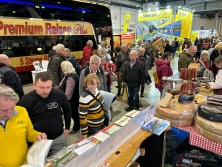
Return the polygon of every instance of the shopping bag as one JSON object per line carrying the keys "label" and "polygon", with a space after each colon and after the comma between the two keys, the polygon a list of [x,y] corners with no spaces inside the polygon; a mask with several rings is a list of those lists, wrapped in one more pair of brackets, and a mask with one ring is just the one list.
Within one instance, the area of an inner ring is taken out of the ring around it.
{"label": "shopping bag", "polygon": [[127,89],[128,88],[124,87],[122,99],[125,100],[127,100]]}

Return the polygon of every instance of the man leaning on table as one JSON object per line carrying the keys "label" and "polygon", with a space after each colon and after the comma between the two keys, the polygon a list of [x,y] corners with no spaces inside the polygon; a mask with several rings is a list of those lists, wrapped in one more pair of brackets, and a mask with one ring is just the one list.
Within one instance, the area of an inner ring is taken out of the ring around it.
{"label": "man leaning on table", "polygon": [[42,133],[35,131],[25,108],[19,106],[15,106],[19,99],[18,95],[8,86],[1,85],[0,88],[0,166],[5,167],[17,167],[22,165],[26,163],[26,155],[28,150],[27,141],[31,142],[35,142],[37,140],[47,139],[46,133]]}
{"label": "man leaning on table", "polygon": [[[36,130],[41,131],[47,134],[48,139],[53,140],[51,147],[49,151],[48,156],[49,156],[59,151],[63,148],[67,146],[67,137],[68,137],[71,120],[71,108],[69,103],[67,97],[63,91],[52,88],[52,79],[51,75],[47,72],[41,72],[36,75],[35,79],[34,88],[36,89],[23,96],[18,104],[26,108],[33,125]],[[65,127],[63,123],[62,110],[64,114]]]}

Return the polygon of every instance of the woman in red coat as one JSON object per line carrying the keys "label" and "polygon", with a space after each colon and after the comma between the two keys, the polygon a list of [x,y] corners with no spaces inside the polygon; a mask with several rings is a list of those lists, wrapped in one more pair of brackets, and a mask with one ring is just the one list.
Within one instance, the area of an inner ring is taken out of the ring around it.
{"label": "woman in red coat", "polygon": [[172,59],[172,53],[168,52],[165,52],[163,56],[163,59],[158,59],[156,63],[157,70],[159,81],[159,83],[154,85],[156,86],[154,87],[158,88],[162,96],[162,90],[163,90],[162,86],[164,82],[163,82],[162,78],[165,76],[167,77],[173,75],[173,72],[171,67],[170,66],[170,62]]}
{"label": "woman in red coat", "polygon": [[92,40],[88,40],[85,47],[83,49],[83,56],[81,60],[81,65],[82,69],[85,65],[85,64],[89,62],[90,58],[91,57],[93,53],[92,48],[93,48],[93,44]]}
{"label": "woman in red coat", "polygon": [[100,66],[103,70],[106,77],[107,87],[108,92],[111,92],[110,87],[112,83],[112,79],[111,75],[114,75],[116,71],[116,65],[114,63],[110,63],[106,61],[106,57],[103,55],[100,56],[101,61],[101,65]]}

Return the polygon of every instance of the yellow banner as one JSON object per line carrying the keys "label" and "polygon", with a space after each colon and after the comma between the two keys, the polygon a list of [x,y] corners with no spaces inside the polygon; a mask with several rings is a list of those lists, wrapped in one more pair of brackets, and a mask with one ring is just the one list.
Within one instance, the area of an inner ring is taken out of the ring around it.
{"label": "yellow banner", "polygon": [[144,21],[155,20],[159,20],[167,18],[171,19],[168,21],[169,23],[172,19],[172,9],[162,9],[164,10],[159,10],[147,12],[138,13],[138,20],[139,22]]}
{"label": "yellow banner", "polygon": [[181,21],[181,30],[180,37],[183,38],[190,38],[191,30],[192,26],[193,14],[192,12],[180,9],[178,9],[178,13],[177,13],[175,18],[175,22]]}
{"label": "yellow banner", "polygon": [[45,35],[94,35],[94,30],[91,23],[85,22],[73,22],[53,21],[49,21],[33,19],[28,20],[26,19],[20,19],[0,18],[0,36],[26,36],[30,35],[34,36]]}
{"label": "yellow banner", "polygon": [[127,30],[129,25],[130,19],[130,14],[128,13],[126,13],[124,19],[123,29],[122,33],[127,33]]}

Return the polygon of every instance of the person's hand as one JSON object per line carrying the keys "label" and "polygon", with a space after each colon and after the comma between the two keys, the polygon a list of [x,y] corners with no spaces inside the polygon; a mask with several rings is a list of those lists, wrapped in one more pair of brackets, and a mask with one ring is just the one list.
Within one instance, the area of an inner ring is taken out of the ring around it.
{"label": "person's hand", "polygon": [[68,137],[69,133],[69,130],[65,129],[64,130],[63,132],[66,137]]}
{"label": "person's hand", "polygon": [[47,140],[47,135],[44,133],[40,133],[42,134],[37,135],[37,137],[36,137],[38,141],[43,140],[45,140],[43,139]]}
{"label": "person's hand", "polygon": [[126,82],[123,82],[124,86],[126,87],[127,86]]}
{"label": "person's hand", "polygon": [[86,139],[87,137],[87,135],[82,135],[81,139]]}
{"label": "person's hand", "polygon": [[108,75],[108,72],[103,73],[106,75]]}

